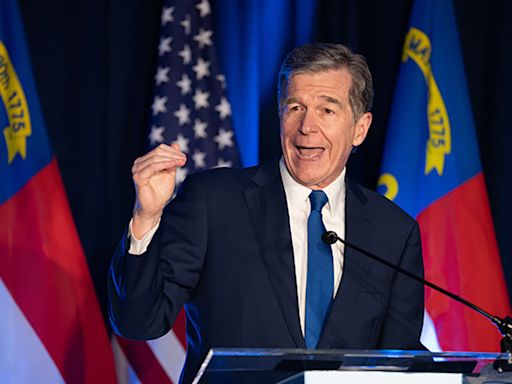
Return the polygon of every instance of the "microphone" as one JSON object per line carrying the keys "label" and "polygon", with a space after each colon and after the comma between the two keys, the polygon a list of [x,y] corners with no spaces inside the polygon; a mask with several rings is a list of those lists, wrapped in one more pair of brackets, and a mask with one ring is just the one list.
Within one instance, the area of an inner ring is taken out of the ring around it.
{"label": "microphone", "polygon": [[[380,263],[409,277],[457,301],[474,310],[490,320],[496,325],[503,337],[501,341],[501,351],[504,353],[512,354],[512,318],[508,316],[502,318],[492,315],[478,306],[451,292],[390,262],[370,252],[339,237],[335,231],[326,231],[322,236],[322,241],[327,244],[331,245],[339,241],[349,247]],[[509,361],[498,360],[494,362],[494,368],[500,372],[512,370],[512,357],[509,357]]]}

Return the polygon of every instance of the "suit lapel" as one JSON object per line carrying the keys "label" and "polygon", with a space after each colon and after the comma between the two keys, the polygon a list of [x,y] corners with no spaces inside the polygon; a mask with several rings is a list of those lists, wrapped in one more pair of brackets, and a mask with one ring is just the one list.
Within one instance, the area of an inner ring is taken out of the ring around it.
{"label": "suit lapel", "polygon": [[294,260],[286,198],[277,163],[273,163],[260,168],[253,178],[256,187],[245,190],[244,193],[252,223],[256,233],[261,255],[272,287],[293,340],[298,348],[305,348],[305,344],[300,327]]}
{"label": "suit lapel", "polygon": [[[361,288],[361,282],[365,280],[368,258],[362,256],[352,249],[345,246],[343,271],[340,285],[323,330],[319,343],[318,348],[331,348],[335,347],[339,344],[338,340],[343,331],[347,331],[343,321],[350,316],[357,316],[357,314],[353,314],[351,310]],[[356,245],[364,246],[365,242],[365,237],[371,224],[367,218],[365,206],[367,198],[358,186],[347,178],[345,210],[345,240]]]}

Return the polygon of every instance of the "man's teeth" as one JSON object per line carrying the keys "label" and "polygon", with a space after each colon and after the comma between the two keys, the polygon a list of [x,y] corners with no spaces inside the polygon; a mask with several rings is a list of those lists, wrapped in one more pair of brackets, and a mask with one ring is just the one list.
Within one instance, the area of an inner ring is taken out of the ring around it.
{"label": "man's teeth", "polygon": [[323,149],[318,147],[313,147],[309,148],[305,147],[298,147],[298,151],[301,157],[308,158],[314,158],[320,155],[323,151]]}

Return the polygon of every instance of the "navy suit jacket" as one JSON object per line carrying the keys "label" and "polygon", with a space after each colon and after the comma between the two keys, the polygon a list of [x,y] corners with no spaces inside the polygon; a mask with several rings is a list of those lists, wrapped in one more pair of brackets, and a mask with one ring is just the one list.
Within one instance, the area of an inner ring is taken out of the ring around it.
{"label": "navy suit jacket", "polygon": [[[286,199],[277,162],[266,166],[243,169],[219,169],[189,176],[175,199],[167,206],[159,228],[146,252],[138,257],[127,253],[128,242],[125,236],[114,256],[109,275],[110,317],[114,330],[121,335],[133,339],[149,339],[159,337],[170,330],[180,308],[184,305],[187,315],[187,355],[181,382],[191,382],[208,350],[213,347],[278,348],[306,348],[300,325],[293,253]],[[318,349],[421,349],[419,339],[423,318],[423,286],[351,249],[346,247],[342,279],[319,341]],[[347,179],[346,204],[346,239],[407,270],[422,276],[423,268],[419,230],[416,222],[393,203]]]}

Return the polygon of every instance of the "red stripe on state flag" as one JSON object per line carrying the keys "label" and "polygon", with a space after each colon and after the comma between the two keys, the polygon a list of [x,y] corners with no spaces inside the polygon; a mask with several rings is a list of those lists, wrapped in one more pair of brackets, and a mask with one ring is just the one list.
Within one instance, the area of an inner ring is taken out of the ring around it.
{"label": "red stripe on state flag", "polygon": [[[510,313],[510,308],[491,216],[483,174],[481,172],[476,175],[431,205],[418,216],[423,246],[426,279],[431,281],[466,299],[492,314],[503,317]],[[426,307],[435,325],[439,341],[443,350],[452,351],[499,351],[500,334],[491,322],[475,311],[431,289],[426,290]]]}
{"label": "red stripe on state flag", "polygon": [[0,206],[0,255],[0,275],[13,298],[21,309],[47,350],[67,383],[115,383],[114,364],[105,326],[98,305],[90,275],[70,211],[55,158],[50,163],[34,176],[21,190]]}
{"label": "red stripe on state flag", "polygon": [[172,381],[167,375],[149,346],[146,342],[140,341],[133,341],[125,339],[121,337],[117,337],[117,340],[123,351],[130,365],[142,384],[158,383],[159,384],[172,383]]}

